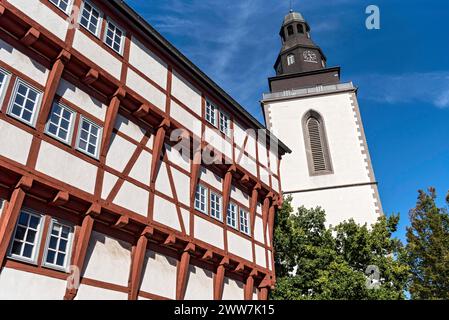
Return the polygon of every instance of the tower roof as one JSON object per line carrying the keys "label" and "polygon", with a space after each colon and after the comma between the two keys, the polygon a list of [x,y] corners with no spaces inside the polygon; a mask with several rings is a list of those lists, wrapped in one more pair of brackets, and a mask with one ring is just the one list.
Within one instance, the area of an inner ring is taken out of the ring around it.
{"label": "tower roof", "polygon": [[306,22],[304,18],[301,13],[297,12],[295,12],[292,10],[290,10],[289,14],[286,15],[283,22],[283,26],[284,26],[292,22],[301,22],[305,23]]}

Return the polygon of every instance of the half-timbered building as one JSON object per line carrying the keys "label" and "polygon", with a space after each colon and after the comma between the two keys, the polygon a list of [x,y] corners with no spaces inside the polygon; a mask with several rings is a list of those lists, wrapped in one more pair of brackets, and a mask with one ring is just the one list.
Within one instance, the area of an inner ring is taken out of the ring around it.
{"label": "half-timbered building", "polygon": [[0,299],[265,299],[275,280],[272,237],[275,212],[281,203],[280,158],[288,149],[237,103],[121,0],[1,0],[0,8]]}

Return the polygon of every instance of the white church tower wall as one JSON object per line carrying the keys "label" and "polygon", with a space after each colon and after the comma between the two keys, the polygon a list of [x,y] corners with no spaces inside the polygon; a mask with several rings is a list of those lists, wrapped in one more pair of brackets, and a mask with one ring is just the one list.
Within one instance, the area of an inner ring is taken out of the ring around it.
{"label": "white church tower wall", "polygon": [[271,92],[264,95],[262,102],[267,127],[277,135],[293,152],[284,156],[280,169],[283,195],[292,195],[294,207],[314,208],[318,206],[324,209],[327,215],[327,224],[334,226],[345,220],[353,219],[358,223],[372,225],[382,213],[382,208],[357,100],[357,88],[351,83],[340,83],[340,67],[326,68],[326,58],[320,48],[313,43],[310,36],[310,27],[300,13],[292,12],[285,18],[281,33],[283,47],[275,65],[277,75],[269,79]]}

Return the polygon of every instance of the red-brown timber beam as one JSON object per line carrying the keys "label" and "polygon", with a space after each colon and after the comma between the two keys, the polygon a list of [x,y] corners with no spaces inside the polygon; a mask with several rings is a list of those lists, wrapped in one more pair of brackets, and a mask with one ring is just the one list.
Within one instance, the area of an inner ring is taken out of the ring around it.
{"label": "red-brown timber beam", "polygon": [[202,153],[201,148],[199,145],[198,148],[194,150],[194,153],[192,158],[191,171],[190,192],[190,197],[192,205],[192,208],[194,202],[196,190],[200,175],[201,164],[202,158]]}
{"label": "red-brown timber beam", "polygon": [[119,88],[114,94],[109,103],[109,105],[107,110],[105,123],[103,132],[102,145],[100,156],[102,157],[106,157],[110,144],[112,134],[115,124],[117,116],[121,101],[126,96],[126,92],[124,88]]}
{"label": "red-brown timber beam", "polygon": [[193,243],[189,243],[184,250],[184,252],[182,253],[180,261],[178,262],[177,271],[176,294],[176,300],[184,300],[187,285],[187,281],[189,269],[191,255],[195,250],[195,246]]}
{"label": "red-brown timber beam", "polygon": [[22,177],[22,178],[15,188],[7,204],[1,219],[0,232],[0,271],[2,270],[5,260],[7,253],[8,248],[22,207],[25,196],[25,191],[30,189],[33,183],[33,179],[28,177]]}
{"label": "red-brown timber beam", "polygon": [[255,221],[256,213],[257,209],[258,201],[259,190],[261,190],[261,186],[260,183],[258,183],[253,187],[250,203],[250,209],[251,225],[251,229],[252,234],[254,233]]}
{"label": "red-brown timber beam", "polygon": [[253,270],[249,275],[246,281],[244,291],[244,299],[247,300],[253,300],[254,286],[254,277],[257,276],[257,271]]}
{"label": "red-brown timber beam", "polygon": [[167,130],[169,129],[171,125],[170,120],[166,118],[160,124],[157,129],[153,144],[152,162],[151,167],[151,185],[155,184],[157,177],[157,170],[162,160],[161,157],[161,153],[164,146],[164,143]]}
{"label": "red-brown timber beam", "polygon": [[[81,275],[84,265],[89,243],[90,238],[92,233],[94,222],[94,217],[99,215],[101,211],[101,207],[97,204],[92,204],[84,217],[81,225],[77,242],[75,245],[74,256],[72,261],[72,265],[77,268],[78,274]],[[73,300],[76,296],[78,292],[78,288],[67,288],[64,298],[66,300]]]}
{"label": "red-brown timber beam", "polygon": [[222,300],[224,287],[224,280],[226,268],[229,264],[229,258],[225,257],[224,257],[217,268],[217,269],[214,280],[214,300]]}
{"label": "red-brown timber beam", "polygon": [[140,288],[140,282],[141,284],[143,266],[147,249],[148,241],[148,237],[150,237],[154,232],[152,228],[146,228],[140,236],[134,249],[132,262],[131,265],[130,286],[129,287],[130,289],[128,297],[129,300],[137,300]]}
{"label": "red-brown timber beam", "polygon": [[260,285],[259,286],[259,294],[258,296],[259,300],[268,300],[269,289],[271,288],[271,280],[269,276],[267,275],[262,281]]}
{"label": "red-brown timber beam", "polygon": [[223,195],[223,199],[222,216],[225,218],[227,214],[227,210],[230,200],[231,187],[232,187],[233,174],[237,171],[235,165],[232,165],[228,170],[225,175],[225,177],[223,181],[223,191],[222,189]]}
{"label": "red-brown timber beam", "polygon": [[67,51],[63,49],[57,58],[52,67],[49,74],[46,84],[41,107],[38,118],[36,127],[38,131],[42,131],[44,127],[51,110],[52,105],[55,97],[56,92],[58,88],[65,66],[70,59],[72,55]]}

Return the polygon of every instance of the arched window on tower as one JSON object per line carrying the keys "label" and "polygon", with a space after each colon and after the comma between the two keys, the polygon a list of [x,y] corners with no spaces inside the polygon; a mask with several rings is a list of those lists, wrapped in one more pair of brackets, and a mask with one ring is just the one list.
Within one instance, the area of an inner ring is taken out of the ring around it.
{"label": "arched window on tower", "polygon": [[303,119],[303,129],[306,149],[309,171],[310,175],[317,175],[332,174],[333,172],[327,139],[324,121],[322,117],[318,112],[312,110],[307,112]]}
{"label": "arched window on tower", "polygon": [[298,24],[297,27],[298,33],[303,34],[304,34],[304,26],[302,24]]}
{"label": "arched window on tower", "polygon": [[290,36],[294,34],[294,32],[293,25],[292,27],[291,25],[287,27],[287,32],[288,36]]}
{"label": "arched window on tower", "polygon": [[293,65],[295,62],[295,55],[293,54],[289,54],[287,57],[287,62],[288,66]]}

